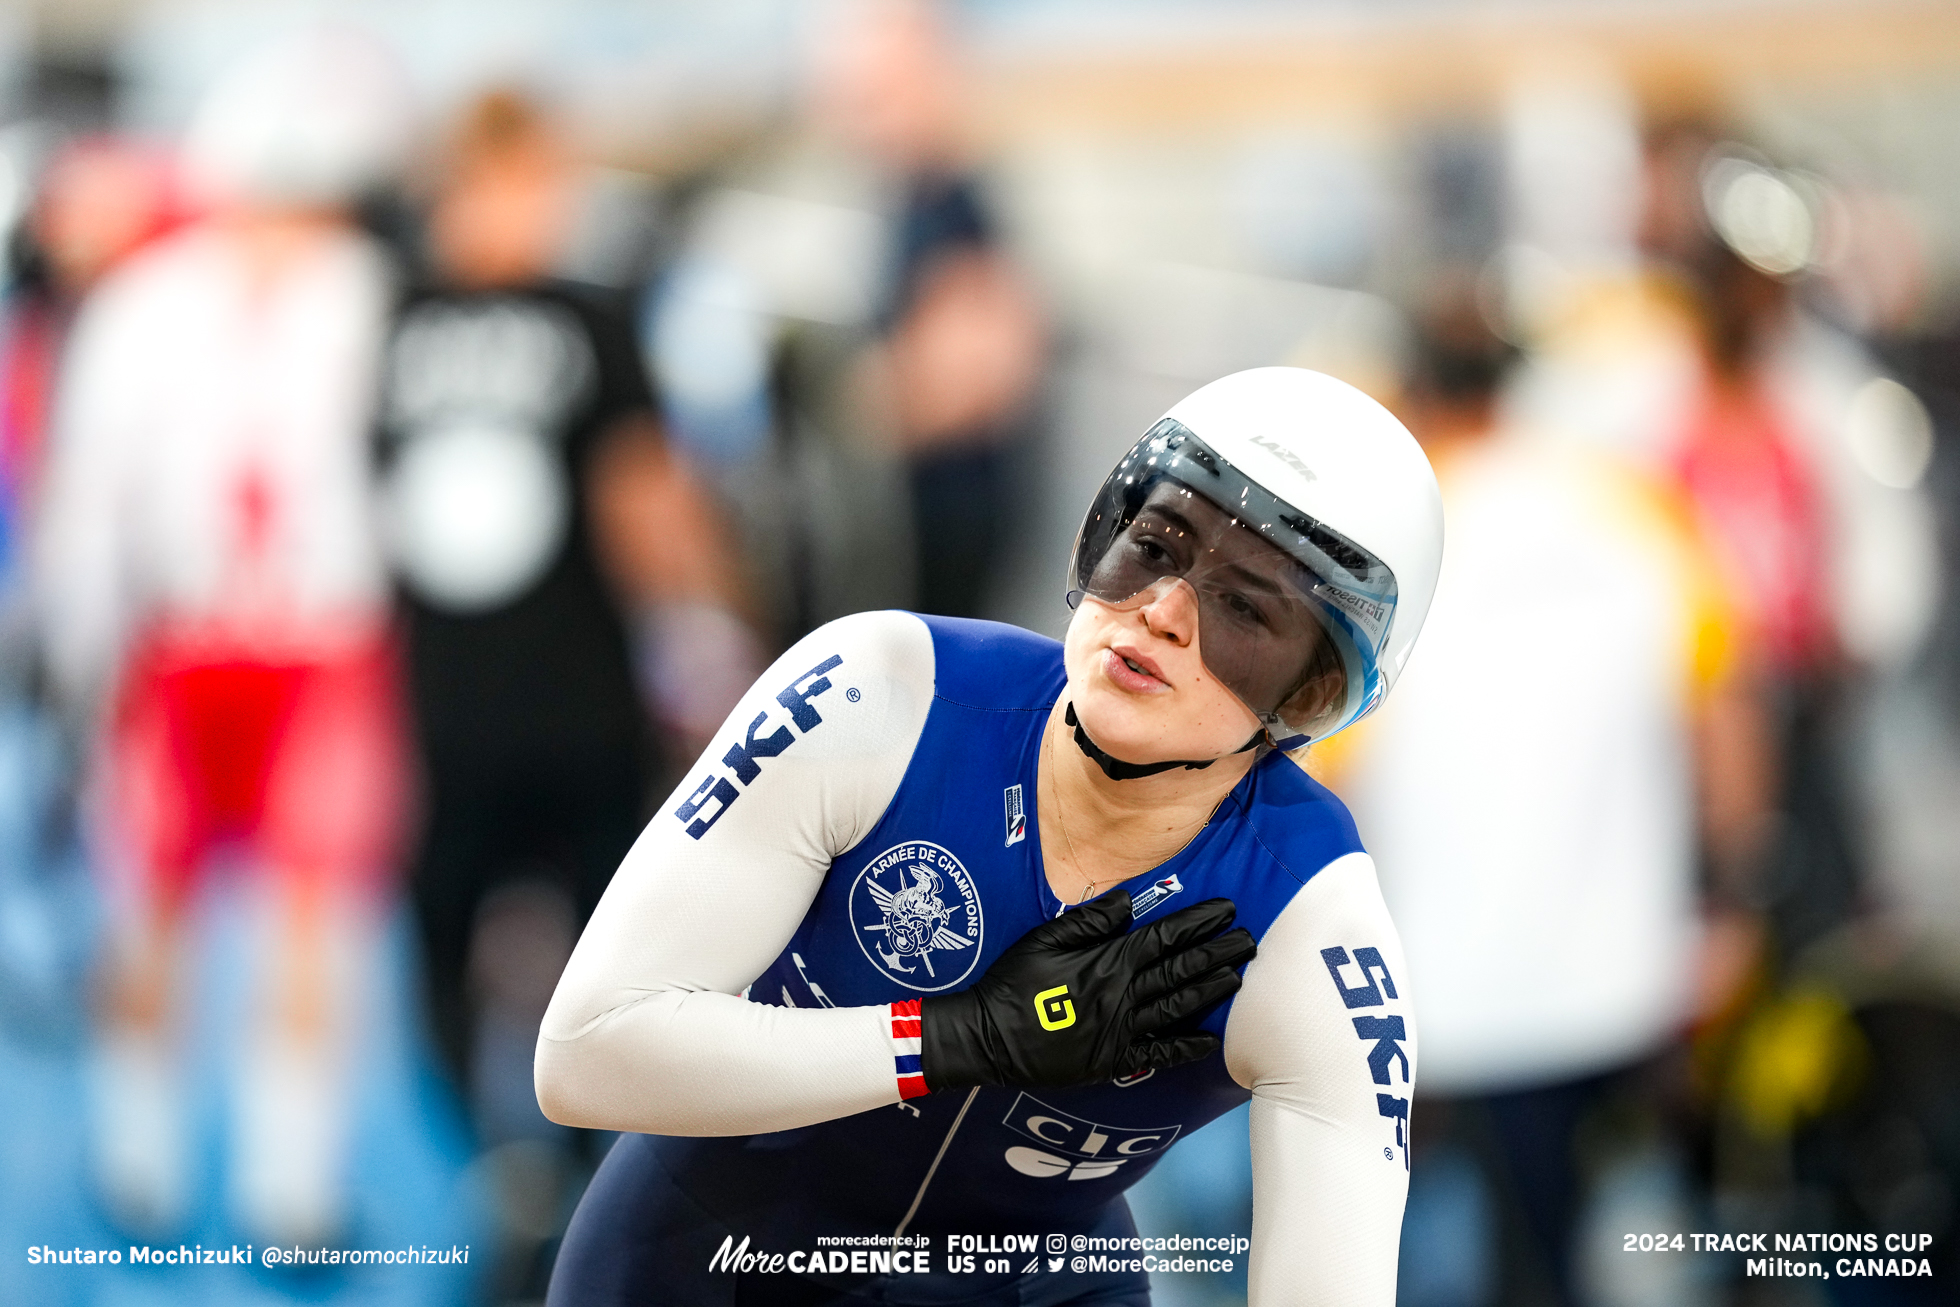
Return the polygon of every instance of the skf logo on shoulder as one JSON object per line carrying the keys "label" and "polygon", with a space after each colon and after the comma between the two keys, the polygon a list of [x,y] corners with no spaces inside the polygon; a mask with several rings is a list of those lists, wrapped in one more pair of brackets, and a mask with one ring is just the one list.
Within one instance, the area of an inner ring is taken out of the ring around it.
{"label": "skf logo on shoulder", "polygon": [[1037,993],[1034,997],[1034,1004],[1041,1028],[1046,1031],[1058,1031],[1075,1025],[1076,1015],[1065,984]]}
{"label": "skf logo on shoulder", "polygon": [[917,992],[939,992],[963,982],[976,966],[985,931],[977,887],[961,861],[944,848],[926,841],[911,841],[890,847],[866,865],[851,886],[849,913],[861,951],[890,979]]}
{"label": "skf logo on shoulder", "polygon": [[[757,735],[770,714],[758,713],[748,727],[745,739],[731,746],[720,760],[745,787],[751,786],[761,773],[760,760],[778,757],[799,738],[786,724],[765,735]],[[711,771],[673,812],[691,838],[699,840],[742,794],[725,774]],[[787,712],[798,733],[808,734],[824,720],[809,701],[833,687],[830,679],[823,675],[841,665],[842,657],[834,655],[798,677],[774,696]]]}
{"label": "skf logo on shoulder", "polygon": [[1092,1180],[1112,1175],[1130,1160],[1159,1153],[1170,1146],[1182,1127],[1178,1125],[1149,1128],[1119,1127],[1087,1121],[1049,1105],[1025,1092],[1018,1095],[1002,1124],[1040,1144],[1040,1148],[1017,1145],[1006,1149],[1004,1160],[1019,1173],[1040,1179],[1065,1176],[1070,1180]]}
{"label": "skf logo on shoulder", "polygon": [[[1351,962],[1347,950],[1339,947],[1321,949],[1321,956],[1347,1009],[1385,1007],[1388,1000],[1400,1000],[1394,983],[1377,947],[1356,947]],[[1365,1059],[1374,1084],[1392,1085],[1391,1067],[1399,1062],[1400,1082],[1405,1087],[1411,1083],[1411,1066],[1402,1045],[1408,1039],[1405,1020],[1401,1015],[1358,1016],[1351,1020],[1358,1038],[1374,1043]],[[1407,1143],[1409,1097],[1377,1092],[1376,1097],[1379,1115],[1394,1119],[1396,1146],[1401,1147],[1405,1170],[1408,1166]],[[1360,974],[1360,985],[1348,986],[1341,969],[1352,965]],[[1384,1154],[1392,1159],[1395,1151],[1385,1147]]]}

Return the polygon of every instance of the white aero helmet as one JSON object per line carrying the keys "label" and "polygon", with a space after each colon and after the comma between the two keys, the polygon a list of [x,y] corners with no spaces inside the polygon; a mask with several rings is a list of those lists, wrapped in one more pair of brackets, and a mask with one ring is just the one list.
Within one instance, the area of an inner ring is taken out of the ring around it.
{"label": "white aero helmet", "polygon": [[1275,747],[1289,750],[1326,737],[1364,716],[1382,700],[1405,664],[1431,603],[1441,560],[1443,531],[1441,497],[1433,471],[1414,438],[1389,411],[1351,385],[1309,370],[1270,366],[1236,373],[1204,386],[1171,408],[1117,464],[1087,512],[1070,566],[1070,606],[1086,597],[1116,608],[1145,603],[1165,586],[1186,582],[1198,596],[1199,643],[1206,667],[1259,717]]}

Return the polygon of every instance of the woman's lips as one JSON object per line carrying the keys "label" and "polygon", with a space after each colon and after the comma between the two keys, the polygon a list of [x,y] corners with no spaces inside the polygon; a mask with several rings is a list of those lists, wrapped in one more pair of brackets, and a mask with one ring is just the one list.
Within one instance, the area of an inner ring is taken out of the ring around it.
{"label": "woman's lips", "polygon": [[1106,651],[1104,661],[1106,674],[1117,687],[1135,693],[1154,693],[1166,691],[1170,688],[1161,671],[1151,660],[1142,656],[1134,650],[1111,648]]}

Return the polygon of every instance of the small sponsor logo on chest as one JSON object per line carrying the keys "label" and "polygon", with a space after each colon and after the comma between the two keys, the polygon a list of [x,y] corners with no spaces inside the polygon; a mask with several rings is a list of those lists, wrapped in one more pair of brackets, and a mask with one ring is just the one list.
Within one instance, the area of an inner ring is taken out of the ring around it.
{"label": "small sponsor logo on chest", "polygon": [[1132,922],[1138,920],[1171,897],[1181,892],[1184,888],[1178,876],[1173,874],[1156,881],[1132,898]]}

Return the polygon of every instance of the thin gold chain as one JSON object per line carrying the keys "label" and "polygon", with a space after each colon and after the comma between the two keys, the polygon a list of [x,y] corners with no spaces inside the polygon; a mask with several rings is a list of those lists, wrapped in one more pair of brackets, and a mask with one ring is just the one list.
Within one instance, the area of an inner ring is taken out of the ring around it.
{"label": "thin gold chain", "polygon": [[[1055,801],[1055,812],[1058,825],[1063,835],[1071,866],[1079,876],[1083,874],[1083,868],[1073,847],[1072,838],[1067,825],[1059,784],[1059,778],[1054,766],[1053,747],[1054,732],[1050,730],[1045,742],[1050,789]],[[1096,887],[1102,884],[1114,884],[1132,878],[1128,874],[1100,881],[1092,880],[1086,882],[1077,903],[1085,902]]]}

